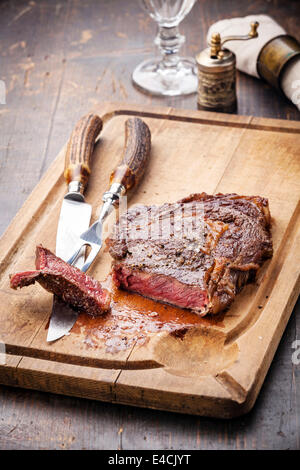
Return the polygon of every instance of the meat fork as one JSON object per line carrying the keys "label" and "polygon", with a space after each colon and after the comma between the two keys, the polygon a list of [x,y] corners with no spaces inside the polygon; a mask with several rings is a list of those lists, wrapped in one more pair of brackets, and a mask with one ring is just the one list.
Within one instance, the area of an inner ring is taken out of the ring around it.
{"label": "meat fork", "polygon": [[102,235],[103,225],[105,220],[119,202],[120,197],[125,195],[137,185],[143,176],[150,153],[151,145],[151,134],[149,129],[145,122],[139,118],[128,118],[125,124],[125,142],[123,154],[121,161],[111,174],[110,179],[110,189],[103,194],[103,204],[99,218],[88,230],[81,235],[74,253],[68,261],[69,264],[74,264],[79,256],[81,252],[82,247],[89,246],[91,250],[81,270],[86,272],[95,259],[103,244]]}

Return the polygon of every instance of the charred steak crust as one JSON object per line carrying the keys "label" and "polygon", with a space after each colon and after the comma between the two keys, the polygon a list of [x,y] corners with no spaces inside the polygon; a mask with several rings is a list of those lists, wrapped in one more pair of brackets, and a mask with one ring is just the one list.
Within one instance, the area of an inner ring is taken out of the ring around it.
{"label": "charred steak crust", "polygon": [[[240,196],[236,194],[223,194],[209,195],[202,193],[192,195],[177,202],[158,206],[136,206],[121,216],[112,234],[107,240],[110,254],[114,258],[113,267],[113,278],[116,285],[154,299],[192,310],[201,315],[217,313],[229,306],[244,285],[255,278],[256,273],[264,260],[272,256],[272,243],[270,229],[270,213],[267,199],[256,196]],[[176,222],[178,214],[184,213],[185,226],[194,228],[193,236],[176,237]],[[147,237],[153,227],[159,221],[160,237]],[[171,230],[165,238],[164,233],[166,219],[171,221]]]}
{"label": "charred steak crust", "polygon": [[17,273],[10,276],[10,286],[14,289],[21,288],[33,284],[37,281],[43,287],[48,291],[56,295],[65,302],[75,308],[83,311],[93,316],[102,314],[110,309],[110,295],[108,291],[102,288],[100,282],[87,275],[75,267],[70,265],[59,258],[47,249],[39,245],[36,249],[36,270]]}

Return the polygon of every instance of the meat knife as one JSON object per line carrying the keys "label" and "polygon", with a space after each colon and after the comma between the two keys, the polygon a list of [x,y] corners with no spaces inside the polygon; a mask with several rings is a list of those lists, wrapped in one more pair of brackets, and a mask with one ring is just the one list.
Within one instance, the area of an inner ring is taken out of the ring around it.
{"label": "meat knife", "polygon": [[[95,258],[102,246],[102,228],[106,217],[110,214],[114,207],[118,205],[120,197],[134,189],[141,179],[144,173],[150,153],[151,143],[151,135],[148,127],[140,118],[129,118],[125,123],[125,142],[123,154],[120,162],[110,176],[110,189],[103,194],[103,204],[98,221],[93,224],[89,229],[80,236],[78,235],[76,244],[77,248],[74,249],[74,237],[71,244],[75,254],[68,261],[69,264],[74,264],[78,267],[77,263],[85,246],[90,245],[92,249],[86,261],[80,268],[84,272],[86,272]],[[53,323],[53,329],[49,331],[47,340],[52,341],[60,338],[69,332],[76,321],[78,314],[64,303],[57,301],[56,315],[51,320]],[[64,251],[62,256],[66,256],[66,251]]]}
{"label": "meat knife", "polygon": [[[68,191],[63,200],[61,208],[57,231],[56,242],[56,255],[62,259],[67,261],[73,252],[80,234],[89,227],[92,209],[90,204],[86,203],[84,197],[84,191],[87,185],[90,172],[91,157],[94,149],[95,141],[102,128],[102,121],[100,117],[94,114],[90,114],[80,119],[74,129],[68,142],[65,158],[65,167],[64,176],[68,187]],[[54,296],[52,310],[47,337],[48,342],[54,341],[65,335],[71,328],[77,319],[78,313]],[[85,247],[80,252],[75,264],[79,268],[83,267],[85,254]]]}

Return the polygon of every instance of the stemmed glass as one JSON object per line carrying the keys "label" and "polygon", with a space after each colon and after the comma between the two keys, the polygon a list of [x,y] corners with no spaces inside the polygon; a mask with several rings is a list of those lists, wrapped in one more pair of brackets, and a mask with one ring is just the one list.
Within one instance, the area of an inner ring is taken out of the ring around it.
{"label": "stemmed glass", "polygon": [[140,3],[143,8],[158,24],[158,33],[154,41],[160,50],[162,55],[160,58],[154,58],[145,61],[138,65],[133,72],[132,78],[134,83],[140,88],[152,94],[171,96],[190,94],[197,91],[197,78],[196,65],[193,58],[182,58],[177,54],[181,46],[185,41],[185,37],[178,32],[178,25],[193,7],[196,0],[140,0]]}

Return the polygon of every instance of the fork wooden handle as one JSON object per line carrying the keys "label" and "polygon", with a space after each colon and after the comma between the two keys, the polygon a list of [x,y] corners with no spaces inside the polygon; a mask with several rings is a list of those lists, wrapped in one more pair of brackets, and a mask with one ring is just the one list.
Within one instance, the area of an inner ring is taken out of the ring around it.
{"label": "fork wooden handle", "polygon": [[151,133],[146,123],[141,118],[134,117],[126,120],[125,125],[125,143],[123,155],[121,161],[117,167],[112,173],[110,179],[110,184],[117,183],[122,184],[127,192],[138,184],[142,177],[146,168],[150,153],[151,147]]}
{"label": "fork wooden handle", "polygon": [[80,183],[81,192],[83,192],[88,182],[88,179],[91,172],[90,165],[96,138],[102,129],[103,124],[101,118],[95,114],[88,114],[79,120],[72,133],[68,142],[65,158],[65,167],[64,176],[67,183],[69,186],[69,183],[75,181]]}

